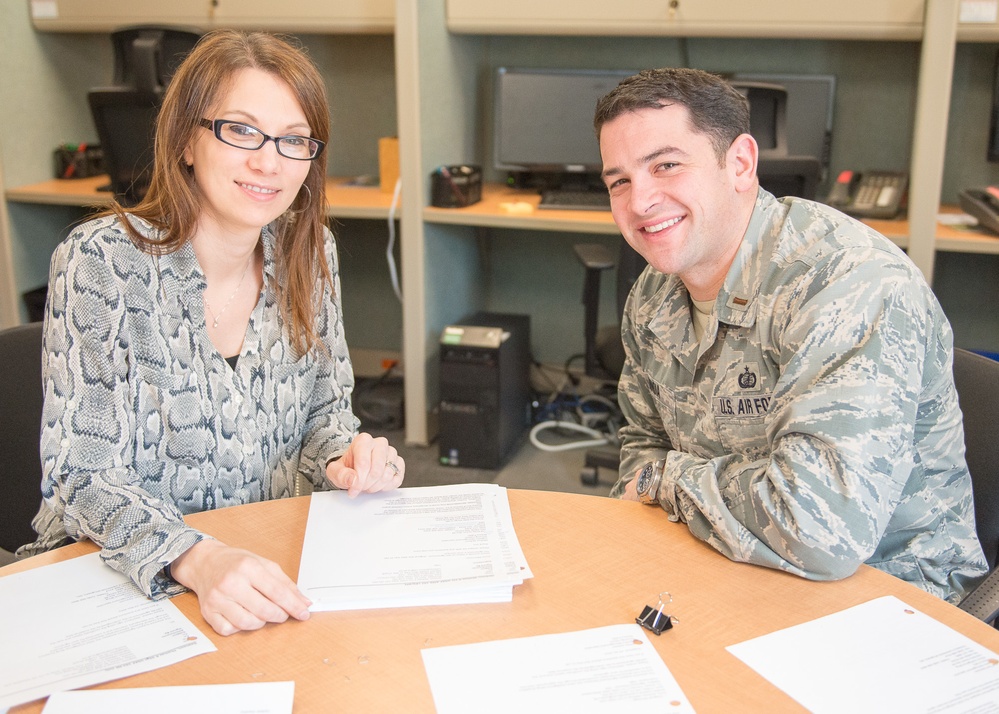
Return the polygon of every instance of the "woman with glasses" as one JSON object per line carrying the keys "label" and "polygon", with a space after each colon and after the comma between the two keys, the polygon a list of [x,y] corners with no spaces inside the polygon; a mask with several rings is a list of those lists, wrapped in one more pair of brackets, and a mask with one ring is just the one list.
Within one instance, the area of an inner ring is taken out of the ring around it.
{"label": "woman with glasses", "polygon": [[358,423],[351,410],[352,371],[344,337],[334,239],[325,225],[325,146],[329,136],[329,114],[323,80],[303,51],[269,34],[220,31],[207,35],[179,67],[166,92],[157,121],[153,178],[144,200],[132,209],[119,206],[75,229],[52,257],[45,330],[42,506],[33,523],[39,539],[19,552],[22,557],[85,538],[99,544],[103,561],[131,578],[151,598],[170,596],[189,588],[197,593],[204,618],[221,635],[260,628],[266,623],[309,618],[309,602],[275,563],[220,542],[185,525],[184,514],[294,495],[299,474],[316,487],[345,489],[351,495],[397,488],[406,465],[385,439],[357,433]]}

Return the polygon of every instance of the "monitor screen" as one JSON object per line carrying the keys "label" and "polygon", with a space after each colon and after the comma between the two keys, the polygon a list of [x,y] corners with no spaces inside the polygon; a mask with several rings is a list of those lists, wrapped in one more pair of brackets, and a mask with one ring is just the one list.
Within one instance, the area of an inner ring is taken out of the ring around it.
{"label": "monitor screen", "polygon": [[498,170],[575,173],[599,172],[601,168],[599,148],[593,128],[593,117],[597,101],[616,87],[621,80],[636,73],[631,71],[519,69],[501,67],[496,70],[494,104],[494,165]]}

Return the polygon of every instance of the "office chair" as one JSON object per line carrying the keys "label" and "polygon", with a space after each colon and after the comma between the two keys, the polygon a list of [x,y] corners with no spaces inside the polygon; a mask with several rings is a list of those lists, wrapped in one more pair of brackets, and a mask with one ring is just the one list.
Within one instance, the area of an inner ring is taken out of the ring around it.
{"label": "office chair", "polygon": [[960,602],[960,608],[986,622],[994,622],[999,614],[999,506],[999,441],[996,437],[994,406],[999,398],[999,362],[966,350],[954,348],[954,377],[964,421],[965,455],[972,481],[977,534],[990,568],[990,575]]}
{"label": "office chair", "polygon": [[89,91],[88,100],[110,178],[110,188],[118,202],[127,207],[137,204],[144,196],[151,178],[155,124],[164,90],[179,65],[200,39],[200,33],[182,28],[146,26],[120,28],[111,34],[114,53],[114,86],[94,88]]}
{"label": "office chair", "polygon": [[127,87],[111,87],[91,90],[88,95],[91,112],[102,148],[106,167],[110,180],[110,188],[117,200],[126,207],[135,205],[143,198],[150,183],[153,155],[155,123],[162,97],[161,92],[143,90]]}
{"label": "office chair", "polygon": [[[625,357],[621,334],[620,320],[631,288],[648,263],[623,238],[620,242],[619,254],[616,261],[611,250],[602,244],[579,244],[574,246],[575,254],[584,268],[584,283],[582,300],[584,307],[584,374],[595,379],[616,382],[620,377]],[[600,468],[613,470],[616,475],[619,464],[619,450],[610,446],[587,450],[584,459],[584,466],[580,473],[582,483],[592,486],[599,484],[599,472]],[[601,276],[603,271],[616,267],[616,323],[598,328]]]}
{"label": "office chair", "polygon": [[201,32],[188,28],[164,26],[141,25],[120,28],[110,33],[114,54],[114,86],[127,87],[148,91],[162,91],[168,84],[179,65],[201,38]]}
{"label": "office chair", "polygon": [[12,553],[20,546],[34,541],[36,535],[30,523],[40,507],[42,471],[39,451],[43,396],[41,377],[42,331],[43,323],[36,322],[0,331],[0,362],[6,375],[0,382],[0,432],[3,436],[0,467],[3,496],[0,500],[0,547]]}

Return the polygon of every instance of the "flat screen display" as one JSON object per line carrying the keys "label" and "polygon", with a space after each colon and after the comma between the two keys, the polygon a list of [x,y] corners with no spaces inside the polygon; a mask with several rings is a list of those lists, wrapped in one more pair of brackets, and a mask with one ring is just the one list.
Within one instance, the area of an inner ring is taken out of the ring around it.
{"label": "flat screen display", "polygon": [[497,169],[509,171],[541,171],[579,173],[600,171],[601,163],[598,143],[593,128],[593,117],[597,101],[612,90],[621,80],[637,73],[633,70],[609,71],[591,70],[518,69],[501,67],[496,70],[494,105],[494,164]]}

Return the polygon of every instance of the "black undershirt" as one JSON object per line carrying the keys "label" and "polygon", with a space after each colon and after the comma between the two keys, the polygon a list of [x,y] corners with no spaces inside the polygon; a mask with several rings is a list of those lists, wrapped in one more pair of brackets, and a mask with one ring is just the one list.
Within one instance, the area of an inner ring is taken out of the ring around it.
{"label": "black undershirt", "polygon": [[234,370],[235,370],[239,356],[238,354],[224,359],[230,366]]}

